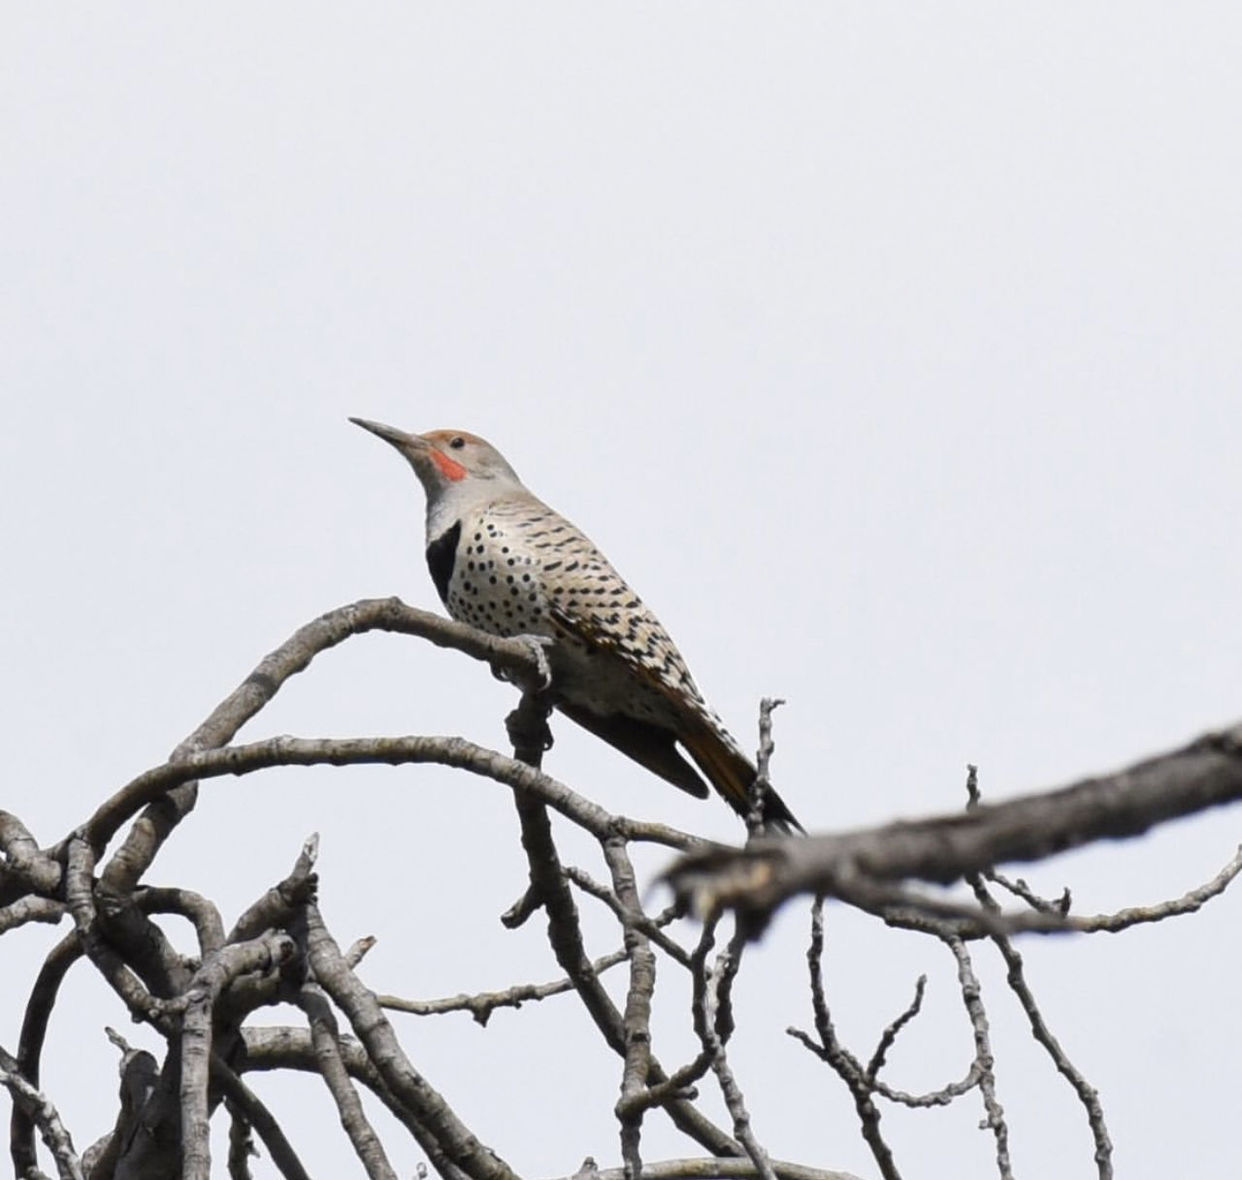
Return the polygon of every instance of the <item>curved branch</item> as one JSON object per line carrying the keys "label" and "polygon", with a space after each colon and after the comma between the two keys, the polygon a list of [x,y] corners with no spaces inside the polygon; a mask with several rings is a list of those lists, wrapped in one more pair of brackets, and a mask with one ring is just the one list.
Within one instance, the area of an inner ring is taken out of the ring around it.
{"label": "curved branch", "polygon": [[25,826],[16,816],[0,809],[0,853],[4,854],[0,862],[0,884],[22,886],[37,893],[48,894],[55,890],[60,880],[60,869],[54,860],[40,851],[38,843]]}
{"label": "curved branch", "polygon": [[35,1122],[55,1160],[60,1180],[83,1180],[82,1164],[73,1146],[72,1139],[52,1101],[21,1073],[17,1060],[0,1048],[0,1085],[8,1089],[12,1095],[15,1107],[20,1105]]}
{"label": "curved branch", "polygon": [[[26,1079],[37,1086],[40,1079],[41,1055],[49,1020],[63,979],[70,966],[85,954],[80,937],[75,929],[59,941],[45,959],[28,998],[19,1037],[17,1057],[18,1068]],[[15,1105],[11,1115],[10,1130],[10,1153],[16,1175],[26,1175],[35,1168],[34,1123],[25,1110]]]}
{"label": "curved branch", "polygon": [[[490,664],[493,669],[517,683],[539,684],[541,676],[537,654],[523,641],[498,638],[407,605],[397,598],[365,600],[332,610],[296,631],[286,642],[266,656],[253,671],[170,756],[175,762],[194,752],[223,746],[274,697],[286,680],[306,669],[316,655],[357,634],[377,629],[418,636],[439,646],[453,648]],[[155,798],[102,873],[109,889],[118,894],[131,892],[169,834],[194,807],[197,795],[192,778],[179,781],[176,792],[165,798]]]}
{"label": "curved branch", "polygon": [[617,835],[630,839],[642,839],[684,851],[702,845],[702,840],[664,825],[643,823],[612,815],[561,782],[525,764],[462,738],[412,735],[353,739],[309,739],[281,736],[249,744],[202,751],[157,766],[138,776],[97,809],[82,831],[93,849],[103,849],[121,825],[144,805],[191,780],[245,774],[276,766],[287,766],[434,763],[462,769],[534,795],[601,840]]}

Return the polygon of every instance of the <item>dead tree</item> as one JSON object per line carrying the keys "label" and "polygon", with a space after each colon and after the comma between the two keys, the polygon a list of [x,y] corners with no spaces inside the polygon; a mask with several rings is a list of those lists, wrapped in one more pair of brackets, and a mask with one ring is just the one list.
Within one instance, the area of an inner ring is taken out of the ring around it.
{"label": "dead tree", "polygon": [[[42,1177],[37,1135],[59,1177],[130,1180],[179,1175],[198,1180],[210,1175],[209,1125],[222,1109],[230,1121],[228,1174],[247,1177],[255,1136],[283,1177],[309,1175],[297,1152],[297,1127],[281,1128],[248,1080],[256,1072],[305,1071],[323,1079],[357,1159],[371,1178],[396,1175],[358,1097],[362,1086],[389,1108],[444,1180],[514,1180],[493,1128],[467,1126],[401,1047],[385,1010],[435,1015],[466,1010],[482,1024],[498,1009],[575,993],[617,1065],[620,1095],[615,1107],[622,1169],[600,1169],[588,1158],[577,1177],[781,1177],[785,1180],[843,1180],[846,1174],[770,1158],[751,1128],[741,1085],[730,1064],[729,1043],[739,1019],[732,992],[747,949],[775,908],[801,892],[814,897],[808,958],[813,1032],[789,1032],[839,1076],[853,1099],[862,1133],[884,1178],[901,1175],[881,1128],[881,1105],[923,1109],[980,1096],[1000,1177],[1011,1175],[1006,1121],[996,1091],[988,1022],[971,959],[977,945],[996,949],[1035,1038],[1078,1095],[1092,1133],[1099,1176],[1112,1176],[1111,1147],[1099,1098],[1048,1028],[1025,977],[1014,937],[1025,931],[1114,931],[1192,911],[1223,891],[1242,866],[1242,853],[1203,887],[1164,905],[1083,919],[1070,913],[1069,895],[1047,900],[994,871],[999,862],[1035,859],[1089,840],[1134,835],[1166,819],[1242,797],[1242,726],[1106,778],[1000,805],[981,804],[972,769],[963,813],[842,836],[751,840],[744,849],[722,848],[662,824],[614,815],[539,769],[549,739],[543,653],[519,640],[501,640],[389,599],[359,602],[315,619],[269,655],[166,760],[122,787],[58,842],[44,844],[14,815],[0,811],[0,935],[32,921],[66,925],[66,932],[27,987],[19,1043],[0,1049],[0,1079],[13,1100],[9,1151],[18,1177]],[[292,869],[227,928],[215,903],[191,890],[143,884],[169,834],[191,818],[199,792],[220,776],[252,774],[275,766],[441,763],[492,780],[514,799],[529,871],[524,891],[502,920],[513,928],[542,913],[558,977],[474,995],[418,1001],[376,994],[359,977],[366,939],[342,952],[317,906],[316,838],[307,839]],[[411,635],[480,659],[523,692],[509,720],[512,758],[460,738],[416,736],[328,740],[281,737],[235,746],[234,735],[321,652],[370,629]],[[966,1074],[927,1094],[906,1093],[881,1076],[894,1041],[921,1010],[924,979],[865,1061],[844,1045],[834,1026],[822,979],[824,899],[865,910],[887,924],[924,933],[951,954],[973,1044]],[[158,1033],[163,1055],[137,1050],[109,1029],[120,1054],[121,1083],[115,1125],[82,1153],[40,1083],[42,1049],[65,975],[77,963],[89,964],[131,1017]],[[678,1065],[660,1061],[650,1030],[658,962],[689,974],[697,1054]],[[639,844],[656,844],[680,856],[669,872],[676,903],[649,913],[631,856]],[[549,813],[589,834],[600,846],[601,879],[561,862]],[[579,921],[578,896],[597,898],[615,917],[619,946],[593,958]],[[693,1147],[686,1159],[643,1160],[643,1128],[655,1116],[669,1119]],[[190,960],[175,952],[162,923],[170,915],[191,922],[198,951]],[[298,1026],[263,1024],[260,1011],[278,1002],[294,1003],[305,1018]],[[911,887],[915,880],[968,885],[968,900],[949,902]],[[705,1086],[717,1086],[729,1115],[728,1126],[707,1117],[698,1098]],[[759,791],[771,757],[771,702],[763,702]],[[614,968],[628,972],[624,1005],[617,1005],[600,982]]]}

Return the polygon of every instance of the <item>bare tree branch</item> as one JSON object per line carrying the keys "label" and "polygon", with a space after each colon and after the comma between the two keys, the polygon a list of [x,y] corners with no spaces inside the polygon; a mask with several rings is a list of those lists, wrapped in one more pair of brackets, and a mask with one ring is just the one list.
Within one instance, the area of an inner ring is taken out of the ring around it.
{"label": "bare tree branch", "polygon": [[[516,640],[501,639],[392,599],[366,600],[335,609],[303,627],[261,661],[255,669],[174,752],[170,759],[175,762],[194,752],[220,747],[231,740],[238,730],[274,697],[288,678],[306,669],[317,654],[354,635],[377,629],[415,635],[483,660],[515,682],[541,677],[538,661],[528,645]],[[118,893],[129,893],[150,864],[168,834],[194,807],[197,786],[192,779],[179,779],[172,794],[151,796],[147,811],[102,874],[110,889]]]}
{"label": "bare tree branch", "polygon": [[[309,1176],[292,1146],[274,1116],[238,1075],[214,1053],[211,1064],[212,1081],[219,1085],[236,1127],[239,1120],[244,1122],[258,1134],[274,1165],[286,1180],[310,1180]],[[234,1142],[232,1132],[230,1138],[230,1169],[234,1168]],[[241,1144],[237,1144],[237,1151],[241,1151]]]}
{"label": "bare tree branch", "polygon": [[[649,918],[644,912],[630,914],[628,919],[638,931],[653,942],[676,962],[689,969],[691,953],[663,932],[661,927],[667,924],[667,920]],[[563,871],[566,878],[585,892],[604,903],[624,925],[626,918],[626,910],[616,893],[611,889],[594,880],[588,873],[574,866],[564,866]],[[683,916],[677,906],[667,907],[664,913],[674,918]]]}
{"label": "bare tree branch", "polygon": [[314,903],[308,903],[307,953],[315,978],[347,1016],[357,1036],[366,1048],[388,1088],[434,1136],[452,1163],[476,1180],[517,1180],[515,1174],[499,1156],[482,1144],[457,1117],[440,1094],[422,1078],[407,1059],[372,993],[356,979],[324,925]]}
{"label": "bare tree branch", "polygon": [[40,851],[38,843],[21,821],[9,812],[0,810],[0,853],[4,853],[0,865],[0,904],[8,901],[7,890],[18,888],[45,895],[52,894],[59,885],[61,874],[60,867],[53,859]]}
{"label": "bare tree branch", "polygon": [[182,996],[180,1100],[181,1105],[182,1173],[184,1180],[210,1180],[210,1152],[208,1082],[212,1049],[213,1019],[218,998],[231,981],[249,972],[269,970],[291,958],[296,952],[296,945],[286,933],[273,933],[245,943],[224,947],[208,956]]}
{"label": "bare tree branch", "polygon": [[226,1100],[226,1104],[230,1117],[229,1144],[227,1163],[230,1180],[252,1180],[249,1161],[258,1154],[253,1141],[250,1123],[240,1111],[235,1108],[231,1102]]}
{"label": "bare tree branch", "polygon": [[787,1031],[828,1064],[848,1087],[854,1100],[864,1140],[870,1149],[884,1180],[901,1180],[892,1151],[880,1132],[880,1113],[873,1100],[876,1084],[874,1079],[869,1079],[861,1064],[839,1041],[829,1010],[824,987],[822,962],[824,946],[823,898],[817,897],[812,908],[811,938],[806,956],[809,974],[812,1003],[818,1044],[804,1033],[792,1028]]}
{"label": "bare tree branch", "polygon": [[368,1120],[341,1056],[337,1023],[327,999],[322,990],[316,984],[306,983],[298,996],[298,1005],[307,1016],[314,1048],[322,1076],[336,1104],[341,1123],[368,1175],[373,1180],[398,1180],[379,1139]]}
{"label": "bare tree branch", "polygon": [[35,895],[28,895],[0,908],[0,934],[30,922],[40,922],[56,925],[64,918],[66,912],[65,907],[61,902]]}
{"label": "bare tree branch", "polygon": [[[38,1086],[40,1079],[40,1062],[49,1019],[63,978],[69,967],[83,955],[82,944],[75,930],[62,939],[45,958],[27,1001],[19,1037],[17,1060],[18,1071],[33,1085]],[[10,1123],[10,1153],[16,1175],[21,1176],[32,1173],[36,1166],[33,1120],[25,1110],[15,1104]]]}
{"label": "bare tree branch", "polygon": [[986,1114],[985,1125],[992,1130],[996,1145],[996,1155],[998,1170],[1001,1180],[1013,1180],[1008,1145],[1008,1129],[1003,1110],[995,1092],[994,1059],[991,1049],[989,1024],[982,1000],[981,988],[965,944],[960,938],[948,934],[943,940],[956,959],[961,993],[972,1027],[975,1044],[975,1061],[979,1068],[978,1085],[983,1098]]}
{"label": "bare tree branch", "polygon": [[[446,1180],[466,1180],[467,1174],[450,1160],[434,1135],[413,1115],[408,1107],[387,1086],[374,1062],[363,1045],[352,1037],[342,1035],[337,1041],[342,1061],[351,1077],[360,1082],[379,1098],[398,1121],[404,1125],[426,1154],[439,1175]],[[262,1071],[288,1069],[319,1074],[319,1065],[309,1029],[281,1026],[243,1029],[245,1068]]]}
{"label": "bare tree branch", "polygon": [[246,774],[276,766],[288,766],[432,763],[459,768],[518,789],[541,800],[601,840],[613,834],[649,841],[682,850],[702,845],[701,840],[667,826],[615,817],[562,783],[521,762],[461,738],[417,736],[327,740],[281,736],[250,744],[209,750],[159,765],[139,776],[99,808],[85,826],[85,835],[94,847],[105,847],[118,828],[138,809],[190,780]]}
{"label": "bare tree branch", "polygon": [[[91,1180],[141,1180],[174,1173],[203,1180],[210,1174],[208,1118],[223,1100],[231,1117],[229,1175],[248,1180],[252,1127],[285,1177],[304,1180],[305,1170],[273,1117],[235,1071],[282,1068],[314,1071],[327,1083],[347,1135],[370,1177],[396,1178],[354,1085],[367,1086],[404,1125],[445,1180],[517,1180],[511,1169],[456,1114],[404,1056],[381,1005],[419,1014],[466,1010],[483,1024],[494,1010],[573,990],[623,1067],[617,1113],[626,1180],[714,1176],[841,1180],[844,1175],[770,1160],[756,1139],[728,1050],[736,1018],[731,995],[745,943],[792,893],[822,891],[875,914],[891,925],[931,933],[952,949],[976,1045],[967,1077],[926,1095],[906,1095],[878,1078],[895,1040],[921,1011],[925,977],[910,1004],[884,1029],[866,1066],[838,1042],[824,997],[822,907],[817,901],[809,960],[817,1038],[794,1034],[845,1079],[883,1177],[898,1180],[896,1165],[879,1132],[878,1096],[912,1107],[942,1105],[979,1086],[1003,1179],[1010,1176],[1008,1129],[995,1090],[990,1030],[965,940],[990,937],[1009,967],[1008,981],[1033,1031],[1086,1108],[1102,1180],[1111,1176],[1111,1147],[1098,1098],[1046,1026],[1009,935],[1020,930],[1115,930],[1196,910],[1242,873],[1242,848],[1214,879],[1171,901],[1088,918],[1069,915],[1069,893],[1051,901],[995,872],[994,862],[1037,858],[1094,839],[1135,834],[1169,818],[1242,797],[1242,725],[1105,778],[1006,803],[982,806],[972,767],[968,814],[802,840],[756,839],[742,852],[710,846],[664,825],[615,816],[539,769],[548,746],[548,660],[525,639],[501,640],[389,599],[356,603],[318,618],[271,653],[162,764],[143,773],[104,802],[82,828],[45,850],[15,816],[0,811],[0,933],[28,922],[73,918],[74,929],[47,958],[29,998],[16,1059],[0,1058],[0,1081],[15,1094],[10,1150],[19,1175],[37,1177],[34,1130],[46,1129],[48,1109],[38,1105],[39,1063],[48,1022],[66,969],[84,954],[138,1020],[149,1022],[167,1042],[162,1062],[114,1037],[123,1049],[121,1107],[113,1131],[88,1150],[77,1173],[67,1133],[52,1147],[62,1176],[86,1173]],[[515,926],[543,908],[562,980],[426,1002],[374,996],[352,970],[374,940],[362,939],[343,957],[316,907],[316,838],[306,842],[291,873],[244,912],[228,935],[212,900],[184,888],[139,885],[167,837],[194,807],[199,783],[277,765],[444,764],[490,779],[511,791],[520,817],[530,884],[505,921]],[[318,654],[352,635],[376,628],[404,632],[469,653],[524,690],[510,721],[514,759],[459,738],[421,736],[336,740],[279,737],[234,747],[225,743]],[[651,1028],[660,949],[691,972],[698,1055],[669,1076],[655,1057]],[[679,901],[654,919],[645,912],[630,853],[633,842],[653,842],[687,854],[671,872]],[[646,1112],[657,1108],[716,1158],[642,1163],[640,1139]],[[608,870],[607,885],[559,860],[550,809],[596,838]],[[588,955],[572,885],[604,903],[620,925],[625,949],[594,960]],[[250,1012],[281,999],[295,999],[307,1014],[310,1029],[242,1028]],[[773,749],[770,715],[779,702],[766,698],[761,706],[759,771],[748,828],[757,835]],[[712,1069],[732,1120],[732,1136],[698,1110],[695,1085]],[[664,930],[686,910],[688,898],[708,920],[693,954]],[[158,914],[179,914],[195,926],[201,962],[178,954]],[[903,883],[963,879],[975,889],[975,906],[931,896]],[[623,960],[630,967],[625,1006],[620,1012],[599,977]],[[709,966],[721,913],[729,905],[738,911],[730,944]],[[984,883],[990,879],[1029,908],[1003,913]],[[616,1180],[588,1158],[576,1180]],[[356,1036],[342,1035],[328,997],[344,1012]],[[125,839],[96,875],[105,851],[127,823]]]}
{"label": "bare tree branch", "polygon": [[243,913],[229,933],[227,941],[233,943],[250,940],[267,929],[282,927],[292,920],[306,901],[314,898],[317,880],[313,870],[319,852],[319,836],[314,834],[305,840],[292,870],[283,880],[269,890]]}
{"label": "bare tree branch", "polygon": [[[1098,1094],[1072,1062],[1058,1040],[1049,1029],[1025,976],[1023,959],[1010,939],[1003,935],[994,935],[992,939],[1006,963],[1008,984],[1027,1016],[1034,1039],[1046,1050],[1058,1071],[1066,1078],[1084,1107],[1095,1145],[1094,1155],[1100,1180],[1111,1180],[1113,1173],[1111,1161],[1112,1147]],[[971,875],[970,884],[983,908],[998,908],[981,875]],[[1232,861],[1212,882],[1192,894],[1203,895],[1219,882],[1218,893],[1224,889],[1227,882],[1238,870]],[[1165,917],[1181,911],[1174,909],[1177,903],[1167,903]],[[1233,860],[1242,866],[1242,849]]]}
{"label": "bare tree branch", "polygon": [[643,915],[632,863],[620,839],[605,840],[603,849],[613,880],[625,944],[630,964],[630,976],[623,1019],[625,1034],[624,1063],[621,1086],[621,1097],[617,1105],[622,1155],[629,1180],[639,1180],[642,1170],[640,1146],[643,1108],[628,1103],[645,1089],[652,1062],[650,1019],[656,980],[656,960],[647,935],[638,927]]}
{"label": "bare tree branch", "polygon": [[921,1011],[927,980],[926,975],[920,975],[916,982],[915,993],[910,1004],[883,1031],[876,1048],[864,1071],[864,1077],[869,1083],[873,1083],[886,1062],[887,1055],[899,1034]]}
{"label": "bare tree branch", "polygon": [[[382,1008],[421,1016],[438,1015],[453,1012],[469,1012],[476,1022],[485,1027],[495,1009],[505,1007],[520,1008],[526,1001],[536,1001],[575,991],[574,981],[566,977],[548,983],[518,985],[499,991],[478,993],[473,995],[461,994],[436,1000],[419,1001],[383,994],[376,995]],[[590,967],[597,976],[627,960],[627,952],[622,949],[593,961]]]}
{"label": "bare tree branch", "polygon": [[[739,969],[745,942],[744,933],[738,928],[726,949],[718,958],[716,966],[701,988],[696,987],[697,1010],[694,1023],[704,1050],[710,1057],[712,1070],[716,1075],[725,1104],[733,1122],[733,1132],[753,1163],[761,1180],[775,1180],[770,1159],[754,1134],[742,1092],[728,1063],[725,1046],[732,1032],[731,987]],[[700,947],[705,951],[711,948],[713,925],[705,928]],[[703,962],[696,950],[700,974]]]}
{"label": "bare tree branch", "polygon": [[81,1163],[74,1148],[71,1136],[65,1127],[55,1106],[47,1096],[22,1075],[16,1059],[0,1047],[0,1084],[11,1092],[15,1106],[20,1105],[38,1126],[44,1141],[55,1160],[60,1180],[84,1180]]}
{"label": "bare tree branch", "polygon": [[175,913],[189,920],[194,925],[201,954],[210,954],[224,945],[225,937],[220,912],[213,903],[199,894],[187,889],[148,886],[140,889],[134,894],[134,903],[145,913]]}
{"label": "bare tree branch", "polygon": [[[644,1163],[643,1180],[755,1180],[761,1175],[752,1160],[744,1157],[730,1158],[711,1157],[705,1158],[672,1160]],[[803,1165],[773,1160],[770,1165],[778,1180],[860,1180],[856,1175],[834,1170],[823,1170]],[[620,1168],[596,1169],[591,1173],[592,1180],[625,1180],[624,1170]],[[575,1177],[564,1177],[559,1180],[575,1180]]]}
{"label": "bare tree branch", "polygon": [[754,932],[760,931],[773,910],[796,893],[844,897],[863,884],[914,878],[944,884],[1007,861],[1032,860],[1100,839],[1133,837],[1163,822],[1242,798],[1242,727],[1206,734],[1178,751],[1143,761],[1109,776],[1094,778],[1057,790],[920,821],[904,821],[848,834],[761,840],[742,850],[718,847],[684,856],[667,873],[677,895],[703,915],[724,907],[736,909]]}

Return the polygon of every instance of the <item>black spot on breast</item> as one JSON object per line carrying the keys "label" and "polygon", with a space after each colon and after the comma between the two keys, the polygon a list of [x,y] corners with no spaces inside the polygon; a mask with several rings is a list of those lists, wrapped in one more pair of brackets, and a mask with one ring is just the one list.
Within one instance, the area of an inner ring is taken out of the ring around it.
{"label": "black spot on breast", "polygon": [[461,534],[461,524],[459,520],[447,530],[428,544],[426,550],[426,559],[431,576],[442,602],[448,605],[448,588],[452,577],[456,556],[456,552]]}

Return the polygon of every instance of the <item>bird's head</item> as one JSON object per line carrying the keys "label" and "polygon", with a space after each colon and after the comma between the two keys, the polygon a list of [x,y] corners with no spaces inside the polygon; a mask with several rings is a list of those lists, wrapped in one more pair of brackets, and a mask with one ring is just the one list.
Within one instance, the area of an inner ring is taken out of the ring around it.
{"label": "bird's head", "polygon": [[478,482],[499,482],[521,485],[517,475],[501,454],[485,440],[469,432],[450,430],[437,430],[422,434],[408,433],[381,423],[353,417],[350,421],[390,443],[410,462],[430,499],[438,498],[442,493],[458,488],[463,489]]}

